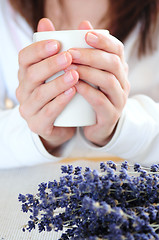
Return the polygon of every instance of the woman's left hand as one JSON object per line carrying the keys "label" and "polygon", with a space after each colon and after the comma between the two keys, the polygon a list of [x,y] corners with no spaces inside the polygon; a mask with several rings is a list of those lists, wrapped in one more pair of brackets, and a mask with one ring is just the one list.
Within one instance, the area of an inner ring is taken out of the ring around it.
{"label": "woman's left hand", "polygon": [[[117,39],[111,35],[109,33],[105,35],[92,30],[87,33],[85,38],[87,43],[94,48],[86,49],[70,49],[69,52],[71,53],[73,60],[73,64],[69,68],[76,69],[79,74],[79,81],[77,85],[75,85],[78,92],[80,94],[91,104],[93,108],[96,113],[96,117],[97,121],[95,125],[91,126],[84,127],[84,134],[87,139],[97,145],[103,146],[109,142],[113,135],[117,124],[127,100],[129,92],[130,86],[127,78],[128,74],[128,66],[125,61],[124,54],[124,47],[122,43]],[[95,88],[88,84],[88,83],[93,84],[99,88]]]}

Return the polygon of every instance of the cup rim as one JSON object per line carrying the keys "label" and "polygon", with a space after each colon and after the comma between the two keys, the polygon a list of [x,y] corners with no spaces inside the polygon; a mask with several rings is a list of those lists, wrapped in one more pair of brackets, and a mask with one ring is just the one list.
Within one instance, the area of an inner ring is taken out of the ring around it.
{"label": "cup rim", "polygon": [[86,29],[88,30],[83,29],[85,30],[81,29],[79,30],[77,29],[73,30],[60,30],[48,31],[34,32],[34,34],[39,34],[50,33],[57,32],[55,33],[59,33],[63,34],[61,33],[72,32],[84,32],[93,31],[91,32],[95,31],[97,32],[100,31],[108,32],[108,33],[110,32],[106,29]]}

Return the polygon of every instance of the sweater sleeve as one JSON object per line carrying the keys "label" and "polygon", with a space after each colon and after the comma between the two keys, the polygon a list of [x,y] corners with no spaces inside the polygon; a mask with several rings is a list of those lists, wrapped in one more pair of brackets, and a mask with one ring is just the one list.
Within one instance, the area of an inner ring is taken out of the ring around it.
{"label": "sweater sleeve", "polygon": [[25,120],[21,117],[19,112],[19,108],[18,106],[13,109],[7,110],[0,110],[0,156],[1,154],[0,161],[0,168],[9,168],[27,166],[34,165],[54,161],[58,161],[68,155],[70,150],[72,146],[71,141],[65,144],[68,146],[63,146],[60,153],[60,157],[53,156],[46,151],[38,135],[30,131]]}
{"label": "sweater sleeve", "polygon": [[133,163],[137,162],[145,166],[149,166],[155,163],[159,164],[159,104],[155,102],[150,98],[144,95],[137,95],[129,99],[126,105],[122,115],[120,119],[115,133],[113,137],[109,143],[105,146],[100,148],[92,144],[83,138],[87,147],[99,151],[106,152],[127,160]]}

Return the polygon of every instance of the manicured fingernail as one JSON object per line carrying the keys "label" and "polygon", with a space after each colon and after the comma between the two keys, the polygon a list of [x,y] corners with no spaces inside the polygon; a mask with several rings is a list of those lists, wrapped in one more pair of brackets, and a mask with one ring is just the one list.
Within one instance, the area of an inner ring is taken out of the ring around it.
{"label": "manicured fingernail", "polygon": [[46,46],[45,46],[47,51],[50,52],[55,52],[57,50],[58,46],[56,42],[54,41],[50,41],[48,42],[47,42]]}
{"label": "manicured fingernail", "polygon": [[91,43],[97,43],[98,39],[98,38],[99,37],[94,34],[89,32],[88,34],[87,32],[87,41]]}
{"label": "manicured fingernail", "polygon": [[71,88],[67,90],[63,93],[66,95],[68,95],[72,93],[73,92],[73,88]]}
{"label": "manicured fingernail", "polygon": [[66,72],[64,76],[64,81],[67,83],[72,82],[74,79],[73,74],[72,76],[71,70],[70,72]]}
{"label": "manicured fingernail", "polygon": [[79,59],[80,57],[80,52],[77,50],[72,49],[68,51],[71,53],[69,54],[71,54],[73,59]]}
{"label": "manicured fingernail", "polygon": [[67,58],[66,53],[63,53],[58,56],[57,57],[57,63],[60,65],[66,65],[68,61]]}

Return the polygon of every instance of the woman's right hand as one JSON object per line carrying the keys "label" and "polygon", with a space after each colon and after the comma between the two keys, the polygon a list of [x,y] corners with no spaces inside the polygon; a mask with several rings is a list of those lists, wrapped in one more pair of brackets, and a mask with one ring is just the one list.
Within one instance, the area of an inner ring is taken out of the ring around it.
{"label": "woman's right hand", "polygon": [[[65,142],[72,138],[75,133],[75,128],[54,127],[53,123],[57,117],[74,96],[76,92],[75,84],[78,82],[79,77],[78,73],[74,70],[69,71],[52,81],[45,83],[47,79],[56,73],[68,67],[72,62],[71,54],[67,52],[58,53],[61,45],[55,40],[46,40],[33,43],[19,52],[19,71],[18,75],[19,81],[19,85],[16,92],[16,95],[20,105],[19,110],[22,117],[26,120],[29,127],[32,131],[39,135],[46,149],[51,153]],[[54,27],[48,19],[41,19],[38,25],[38,31],[53,31]]]}

